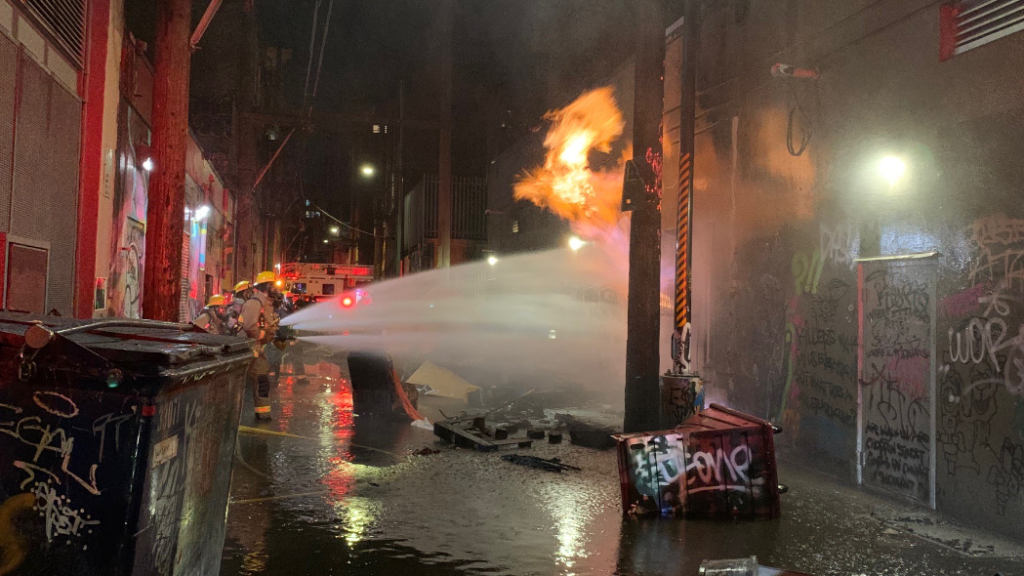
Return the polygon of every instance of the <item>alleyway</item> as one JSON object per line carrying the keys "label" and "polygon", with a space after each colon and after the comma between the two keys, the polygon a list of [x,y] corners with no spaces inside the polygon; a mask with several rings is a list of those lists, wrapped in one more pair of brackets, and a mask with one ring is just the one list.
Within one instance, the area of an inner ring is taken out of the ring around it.
{"label": "alleyway", "polygon": [[[351,392],[337,374],[312,377],[305,386],[285,377],[274,393],[274,422],[256,429],[243,428],[235,465],[228,532],[222,571],[224,575],[433,574],[551,574],[696,575],[702,559],[757,555],[761,563],[822,575],[1024,575],[1024,558],[1015,546],[979,534],[926,526],[932,518],[918,509],[904,508],[784,464],[779,473],[791,492],[783,497],[782,521],[737,524],[621,520],[615,455],[568,445],[538,444],[530,453],[559,458],[584,470],[560,475],[513,466],[492,455],[440,447],[430,432],[408,426],[362,420],[352,413]],[[940,542],[909,534],[923,527],[937,534]],[[440,454],[419,456],[411,453],[424,447],[441,448]],[[424,412],[430,413],[430,399],[424,400]]]}

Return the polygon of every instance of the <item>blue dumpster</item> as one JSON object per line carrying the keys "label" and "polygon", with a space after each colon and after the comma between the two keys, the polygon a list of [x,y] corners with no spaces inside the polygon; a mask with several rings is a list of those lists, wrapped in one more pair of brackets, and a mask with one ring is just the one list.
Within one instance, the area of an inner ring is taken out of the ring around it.
{"label": "blue dumpster", "polygon": [[232,463],[243,394],[245,370],[253,358],[252,341],[207,334],[189,325],[129,320],[82,321],[0,314],[0,573],[56,576],[171,575],[217,575],[221,560]]}

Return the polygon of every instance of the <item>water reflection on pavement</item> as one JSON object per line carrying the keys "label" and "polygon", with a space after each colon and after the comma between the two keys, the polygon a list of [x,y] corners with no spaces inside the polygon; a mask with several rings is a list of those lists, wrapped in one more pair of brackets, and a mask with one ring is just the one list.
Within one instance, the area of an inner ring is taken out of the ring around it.
{"label": "water reflection on pavement", "polygon": [[[757,554],[763,563],[819,574],[995,574],[1024,573],[1020,561],[966,558],[905,534],[892,535],[870,516],[879,501],[849,488],[838,489],[805,472],[782,470],[793,492],[784,497],[784,519],[773,522],[723,523],[622,520],[615,451],[600,452],[568,445],[537,444],[528,452],[545,458],[558,457],[583,471],[557,474],[515,466],[500,460],[500,455],[442,448],[439,454],[420,456],[411,453],[426,446],[438,447],[431,432],[400,424],[361,419],[353,413],[351,392],[337,370],[321,364],[320,375],[311,377],[307,385],[285,377],[274,392],[274,421],[239,435],[222,575],[499,574],[552,574],[695,575],[704,558],[736,558]],[[255,426],[243,417],[243,426]]]}

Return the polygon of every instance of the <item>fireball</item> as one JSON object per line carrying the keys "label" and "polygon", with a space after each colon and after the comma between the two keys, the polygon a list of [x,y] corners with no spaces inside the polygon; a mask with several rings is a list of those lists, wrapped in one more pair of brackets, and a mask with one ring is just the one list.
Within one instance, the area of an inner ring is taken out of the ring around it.
{"label": "fireball", "polygon": [[619,221],[622,186],[622,161],[612,170],[594,170],[591,166],[591,153],[610,154],[614,143],[621,137],[625,123],[610,87],[603,87],[586,93],[564,108],[548,112],[544,118],[552,123],[544,141],[546,152],[544,165],[524,174],[514,186],[514,198],[528,200],[579,226],[590,228],[606,229],[615,225]]}

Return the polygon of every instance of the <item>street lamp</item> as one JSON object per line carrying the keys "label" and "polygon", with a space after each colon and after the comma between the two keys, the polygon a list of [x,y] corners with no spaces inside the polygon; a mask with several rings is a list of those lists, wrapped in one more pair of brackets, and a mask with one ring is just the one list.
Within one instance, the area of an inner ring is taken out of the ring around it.
{"label": "street lamp", "polygon": [[327,244],[329,243],[329,240],[327,239],[323,239],[322,243]]}
{"label": "street lamp", "polygon": [[889,182],[890,188],[893,188],[899,180],[901,180],[906,173],[907,169],[906,163],[901,159],[895,156],[887,156],[882,158],[878,165],[878,169],[881,175]]}
{"label": "street lamp", "polygon": [[373,166],[369,165],[363,165],[361,168],[361,172],[363,176],[368,178],[373,176],[375,174],[375,170]]}
{"label": "street lamp", "polygon": [[330,233],[333,235],[337,235],[340,233],[340,229],[338,226],[334,226],[330,228]]}

